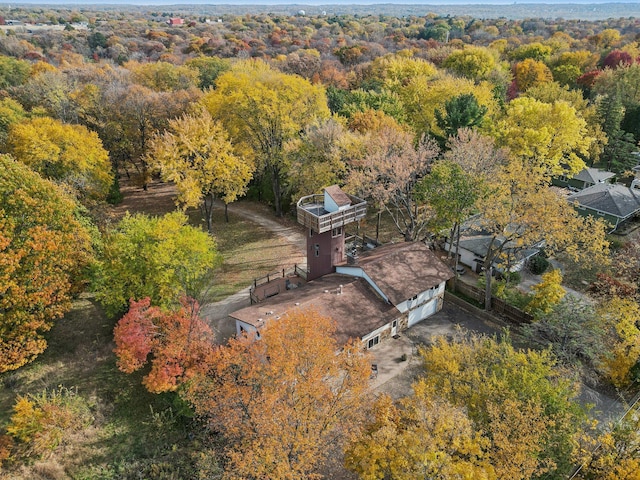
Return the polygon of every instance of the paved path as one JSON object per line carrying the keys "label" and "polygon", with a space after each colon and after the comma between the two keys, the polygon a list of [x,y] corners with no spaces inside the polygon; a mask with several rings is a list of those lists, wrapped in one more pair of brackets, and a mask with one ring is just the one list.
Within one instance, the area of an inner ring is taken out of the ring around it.
{"label": "paved path", "polygon": [[[243,202],[229,204],[228,210],[230,215],[238,215],[262,226],[280,237],[283,244],[291,245],[296,251],[296,257],[282,260],[282,266],[287,267],[296,264],[306,264],[306,239],[301,229],[294,227],[289,227],[269,218],[250,208]],[[235,322],[229,319],[229,314],[239,309],[250,305],[249,294],[249,287],[248,287],[218,302],[203,305],[201,309],[201,316],[208,320],[214,331],[216,340],[221,343],[225,343],[235,332]],[[219,203],[215,208],[224,209],[223,203]]]}

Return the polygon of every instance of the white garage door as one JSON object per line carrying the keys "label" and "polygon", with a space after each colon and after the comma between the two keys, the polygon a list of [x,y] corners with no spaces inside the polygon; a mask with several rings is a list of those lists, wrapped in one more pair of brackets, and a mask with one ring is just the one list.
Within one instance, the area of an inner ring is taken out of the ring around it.
{"label": "white garage door", "polygon": [[437,306],[437,298],[435,298],[430,301],[415,309],[409,312],[408,321],[408,328],[415,324],[427,317],[435,313]]}

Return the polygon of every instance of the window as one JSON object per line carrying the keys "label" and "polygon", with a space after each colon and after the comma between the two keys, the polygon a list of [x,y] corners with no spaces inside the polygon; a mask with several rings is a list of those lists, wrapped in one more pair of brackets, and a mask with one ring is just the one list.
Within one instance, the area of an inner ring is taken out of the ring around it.
{"label": "window", "polygon": [[313,229],[310,228],[309,231],[309,237],[313,237]]}
{"label": "window", "polygon": [[342,235],[342,227],[332,228],[332,237],[334,238]]}
{"label": "window", "polygon": [[369,349],[373,347],[378,344],[379,344],[379,335],[368,340],[367,348]]}
{"label": "window", "polygon": [[316,244],[314,245],[315,257],[319,257],[320,244]]}

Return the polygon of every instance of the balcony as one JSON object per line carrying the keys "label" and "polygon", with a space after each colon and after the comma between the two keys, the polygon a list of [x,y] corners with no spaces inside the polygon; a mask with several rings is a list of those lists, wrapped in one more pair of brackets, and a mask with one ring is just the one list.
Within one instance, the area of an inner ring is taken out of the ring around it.
{"label": "balcony", "polygon": [[351,205],[345,206],[334,212],[328,212],[325,208],[325,202],[323,194],[316,194],[303,197],[297,202],[297,220],[301,224],[317,233],[323,233],[356,221],[366,216],[366,208],[367,202],[357,197],[351,195],[347,195],[351,201]]}

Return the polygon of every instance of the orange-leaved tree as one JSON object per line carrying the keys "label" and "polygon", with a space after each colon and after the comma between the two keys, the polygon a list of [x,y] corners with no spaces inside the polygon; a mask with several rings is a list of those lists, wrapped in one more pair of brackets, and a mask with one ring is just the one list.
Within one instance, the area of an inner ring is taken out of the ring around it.
{"label": "orange-leaved tree", "polygon": [[278,319],[271,320],[262,331],[260,339],[244,335],[217,349],[208,364],[208,371],[189,382],[185,397],[194,405],[197,414],[205,418],[212,429],[222,432],[229,442],[227,466],[232,478],[269,478],[288,479],[311,478],[317,466],[329,455],[336,452],[344,440],[357,433],[366,409],[370,365],[358,342],[350,342],[341,348],[334,338],[335,322],[311,309],[293,311]]}
{"label": "orange-leaved tree", "polygon": [[115,352],[118,358],[118,366],[121,371],[131,373],[151,362],[151,371],[143,378],[143,383],[150,392],[157,393],[176,390],[179,386],[203,369],[213,350],[213,333],[210,328],[198,315],[199,307],[196,301],[187,297],[182,298],[180,308],[174,311],[166,311],[150,305],[149,297],[137,302],[131,299],[129,312],[121,318],[114,329],[114,337],[116,345]]}
{"label": "orange-leaved tree", "polygon": [[25,165],[14,160],[9,156],[0,155],[0,372],[14,370],[31,361],[46,349],[47,342],[41,334],[50,329],[54,321],[68,311],[71,305],[70,299],[72,290],[82,282],[84,268],[91,259],[90,234],[77,218],[78,205],[56,185],[42,178]]}

